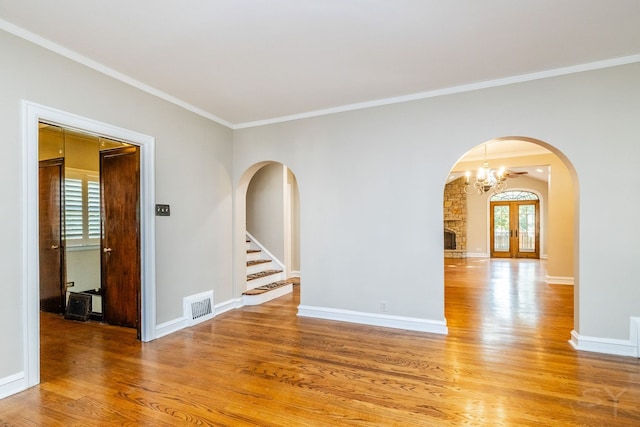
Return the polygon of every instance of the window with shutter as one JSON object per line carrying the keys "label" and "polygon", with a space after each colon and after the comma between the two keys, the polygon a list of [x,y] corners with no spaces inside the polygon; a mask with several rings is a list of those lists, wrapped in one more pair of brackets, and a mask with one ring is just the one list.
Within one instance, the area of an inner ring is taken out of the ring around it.
{"label": "window with shutter", "polygon": [[98,245],[100,240],[101,233],[100,214],[100,185],[98,176],[94,172],[68,168],[65,172],[64,200],[65,204],[64,212],[65,236],[67,247],[76,247]]}
{"label": "window with shutter", "polygon": [[100,239],[101,235],[101,219],[100,196],[100,184],[97,177],[88,177],[87,184],[87,199],[88,221],[88,239]]}
{"label": "window with shutter", "polygon": [[83,227],[82,212],[83,208],[82,193],[82,179],[65,178],[64,192],[65,196],[65,211],[64,215],[65,221],[65,237],[67,241],[82,239],[83,235]]}

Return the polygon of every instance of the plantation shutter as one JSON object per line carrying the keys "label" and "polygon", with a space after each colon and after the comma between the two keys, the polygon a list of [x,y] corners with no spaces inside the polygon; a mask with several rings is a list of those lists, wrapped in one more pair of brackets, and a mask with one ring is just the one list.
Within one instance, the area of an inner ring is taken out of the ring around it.
{"label": "plantation shutter", "polygon": [[64,202],[65,200],[65,237],[68,246],[86,246],[97,245],[101,237],[101,201],[99,177],[89,171],[67,168],[66,172]]}
{"label": "plantation shutter", "polygon": [[87,183],[87,195],[88,204],[87,202],[88,216],[88,239],[99,239],[101,236],[101,230],[100,217],[101,213],[100,202],[100,185],[99,181],[88,180]]}
{"label": "plantation shutter", "polygon": [[65,240],[83,239],[83,214],[82,179],[76,179],[66,178],[64,187],[65,213],[64,211],[65,225]]}

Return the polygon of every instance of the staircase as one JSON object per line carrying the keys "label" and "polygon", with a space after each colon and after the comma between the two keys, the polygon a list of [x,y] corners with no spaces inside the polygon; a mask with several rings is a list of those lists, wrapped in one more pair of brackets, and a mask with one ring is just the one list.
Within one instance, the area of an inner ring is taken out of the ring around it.
{"label": "staircase", "polygon": [[247,247],[247,269],[246,290],[243,294],[243,301],[244,305],[258,305],[291,292],[293,289],[293,284],[285,280],[284,273],[277,262],[272,259],[268,253],[262,249],[258,243],[247,237],[246,243]]}

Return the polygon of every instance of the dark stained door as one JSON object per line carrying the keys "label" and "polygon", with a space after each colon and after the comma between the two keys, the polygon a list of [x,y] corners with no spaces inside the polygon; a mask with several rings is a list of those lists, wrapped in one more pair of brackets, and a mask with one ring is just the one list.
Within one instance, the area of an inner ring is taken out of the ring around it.
{"label": "dark stained door", "polygon": [[63,313],[65,309],[66,298],[64,270],[64,257],[62,225],[62,202],[64,175],[64,158],[39,161],[39,274],[40,310],[56,313]]}
{"label": "dark stained door", "polygon": [[140,338],[140,306],[141,284],[139,197],[140,192],[139,155],[139,147],[123,147],[100,152],[100,176],[101,182],[102,214],[101,266],[104,320],[110,324],[136,328]]}

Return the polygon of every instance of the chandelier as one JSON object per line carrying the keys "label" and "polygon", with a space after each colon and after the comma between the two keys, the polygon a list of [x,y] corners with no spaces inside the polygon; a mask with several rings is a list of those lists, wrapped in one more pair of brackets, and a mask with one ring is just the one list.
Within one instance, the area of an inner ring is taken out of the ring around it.
{"label": "chandelier", "polygon": [[490,169],[487,159],[487,144],[484,145],[484,162],[482,167],[478,169],[478,171],[475,177],[475,182],[471,183],[471,172],[467,171],[465,174],[465,181],[464,192],[469,195],[474,194],[481,195],[490,192],[492,192],[496,194],[504,191],[507,187],[505,168],[495,169]]}

